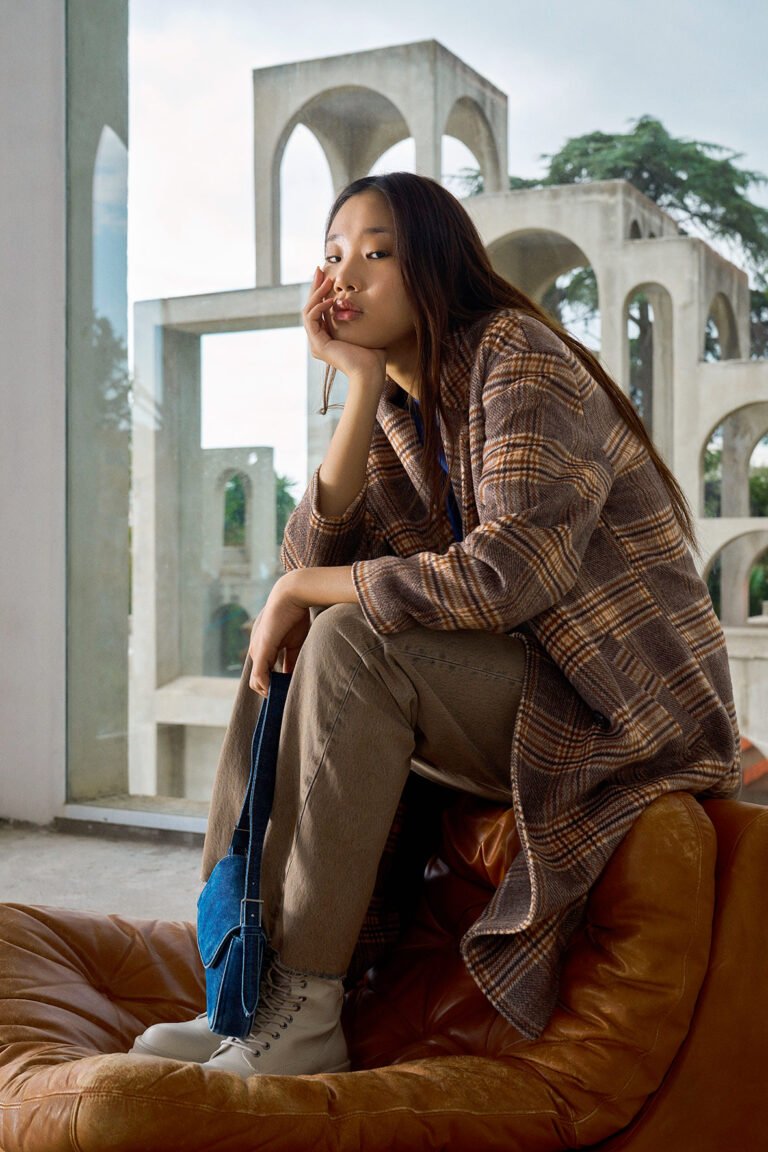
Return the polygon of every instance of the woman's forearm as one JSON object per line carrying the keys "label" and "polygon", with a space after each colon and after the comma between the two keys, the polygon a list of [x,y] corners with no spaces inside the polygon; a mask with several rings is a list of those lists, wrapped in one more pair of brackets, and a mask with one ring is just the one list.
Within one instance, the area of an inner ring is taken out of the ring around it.
{"label": "woman's forearm", "polygon": [[377,409],[384,382],[383,372],[381,381],[350,379],[348,396],[340,419],[319,471],[318,490],[321,515],[326,516],[341,516],[351,504],[363,487]]}
{"label": "woman's forearm", "polygon": [[358,599],[353,583],[351,566],[302,568],[291,571],[281,578],[285,591],[293,602],[305,608],[329,606],[338,603],[357,603]]}

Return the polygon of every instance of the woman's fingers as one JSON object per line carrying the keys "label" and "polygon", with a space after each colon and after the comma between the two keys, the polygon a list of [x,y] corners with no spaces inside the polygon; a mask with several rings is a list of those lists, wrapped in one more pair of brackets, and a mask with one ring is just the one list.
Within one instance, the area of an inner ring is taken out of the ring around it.
{"label": "woman's fingers", "polygon": [[248,684],[253,690],[264,696],[268,693],[271,670],[275,667],[280,653],[284,649],[288,657],[289,667],[285,670],[292,670],[310,626],[309,612],[304,606],[296,602],[287,593],[286,577],[282,577],[273,588],[265,605],[253,625],[249,647],[253,667]]}
{"label": "woman's fingers", "polygon": [[321,271],[318,269],[313,280],[309,296],[305,305],[304,312],[305,315],[319,304],[325,302],[332,303],[332,298],[328,297],[332,282],[331,278],[323,275]]}
{"label": "woman's fingers", "polygon": [[269,684],[269,676],[271,667],[274,662],[274,658],[271,660],[263,642],[263,635],[260,625],[263,615],[263,609],[257,617],[253,625],[249,650],[252,662],[252,668],[249,683],[250,688],[263,696],[267,695]]}
{"label": "woman's fingers", "polygon": [[313,356],[322,359],[322,350],[332,338],[324,322],[323,318],[333,305],[333,298],[327,295],[333,283],[330,278],[323,275],[322,271],[318,268],[312,283],[312,289],[303,311],[303,321]]}

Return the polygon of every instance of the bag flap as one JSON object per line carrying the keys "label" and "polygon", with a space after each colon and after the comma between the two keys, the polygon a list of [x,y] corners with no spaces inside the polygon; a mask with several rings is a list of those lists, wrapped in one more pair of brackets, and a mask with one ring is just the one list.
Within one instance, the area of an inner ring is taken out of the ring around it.
{"label": "bag flap", "polygon": [[244,893],[246,861],[242,855],[228,855],[220,860],[214,868],[197,901],[197,928],[198,946],[202,961],[206,968],[213,964],[228,940],[240,931],[241,901]]}

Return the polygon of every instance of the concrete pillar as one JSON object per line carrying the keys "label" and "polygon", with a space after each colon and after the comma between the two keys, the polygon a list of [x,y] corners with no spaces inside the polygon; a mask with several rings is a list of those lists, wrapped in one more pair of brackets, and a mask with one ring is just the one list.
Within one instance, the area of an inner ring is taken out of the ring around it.
{"label": "concrete pillar", "polygon": [[434,104],[428,101],[423,108],[419,108],[416,114],[412,116],[411,125],[415,148],[415,167],[416,173],[439,181],[441,177],[442,159],[442,138],[441,127],[438,123]]}
{"label": "concrete pillar", "polygon": [[106,316],[96,297],[94,271],[98,243],[94,199],[94,167],[105,125],[127,146],[128,114],[128,0],[107,0],[95,7],[87,0],[69,0],[67,5],[68,207],[68,731],[69,795],[78,801],[127,791],[127,688],[128,684],[130,420],[127,399],[127,360],[116,339],[127,332],[127,288],[125,280],[125,225],[121,241],[123,265],[112,266],[120,303]]}
{"label": "concrete pillar", "polygon": [[721,516],[749,516],[749,499],[748,478],[749,460],[753,446],[752,431],[753,421],[748,410],[741,410],[733,413],[723,425],[723,445],[721,463]]}
{"label": "concrete pillar", "polygon": [[0,262],[0,363],[3,411],[0,426],[0,537],[4,544],[0,575],[3,641],[0,645],[0,817],[47,824],[65,799],[66,703],[66,322],[66,242],[65,5],[63,0],[27,0],[3,6],[0,45],[0,148],[4,171],[0,184],[0,231],[3,237],[3,258]]}
{"label": "concrete pillar", "polygon": [[136,305],[134,332],[135,365],[132,448],[132,603],[128,701],[129,731],[129,772],[128,787],[130,794],[153,795],[157,793],[157,745],[155,715],[155,688],[157,681],[157,635],[158,599],[155,594],[157,533],[156,470],[155,439],[163,418],[163,335],[161,302],[151,301]]}
{"label": "concrete pillar", "polygon": [[666,462],[672,462],[675,442],[674,409],[674,344],[672,299],[666,289],[658,285],[650,284],[643,288],[653,311],[652,380],[652,434],[655,445]]}
{"label": "concrete pillar", "polygon": [[600,312],[600,360],[603,366],[624,391],[628,392],[628,348],[626,319],[622,288],[617,269],[609,263],[593,266],[598,288],[598,301]]}

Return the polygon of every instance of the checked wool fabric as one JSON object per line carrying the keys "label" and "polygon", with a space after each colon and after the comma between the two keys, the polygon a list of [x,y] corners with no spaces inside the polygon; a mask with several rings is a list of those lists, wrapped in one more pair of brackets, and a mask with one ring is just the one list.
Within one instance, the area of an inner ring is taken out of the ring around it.
{"label": "checked wool fabric", "polygon": [[323,517],[318,510],[316,474],[286,528],[282,553],[285,567],[351,564],[360,606],[376,632],[387,635],[419,624],[434,629],[481,629],[518,635],[527,649],[525,683],[510,754],[510,776],[522,848],[486,910],[461,942],[469,971],[496,1008],[526,1036],[538,1036],[556,1003],[561,952],[582,914],[589,889],[637,816],[657,796],[677,789],[723,798],[739,787],[739,742],[723,634],[654,465],[605,392],[554,333],[531,317],[510,309],[452,336],[441,382],[441,432],[465,538],[456,543],[446,511],[430,516],[425,496],[421,448],[415,426],[396,385],[389,382],[379,404],[364,489],[341,517]]}

